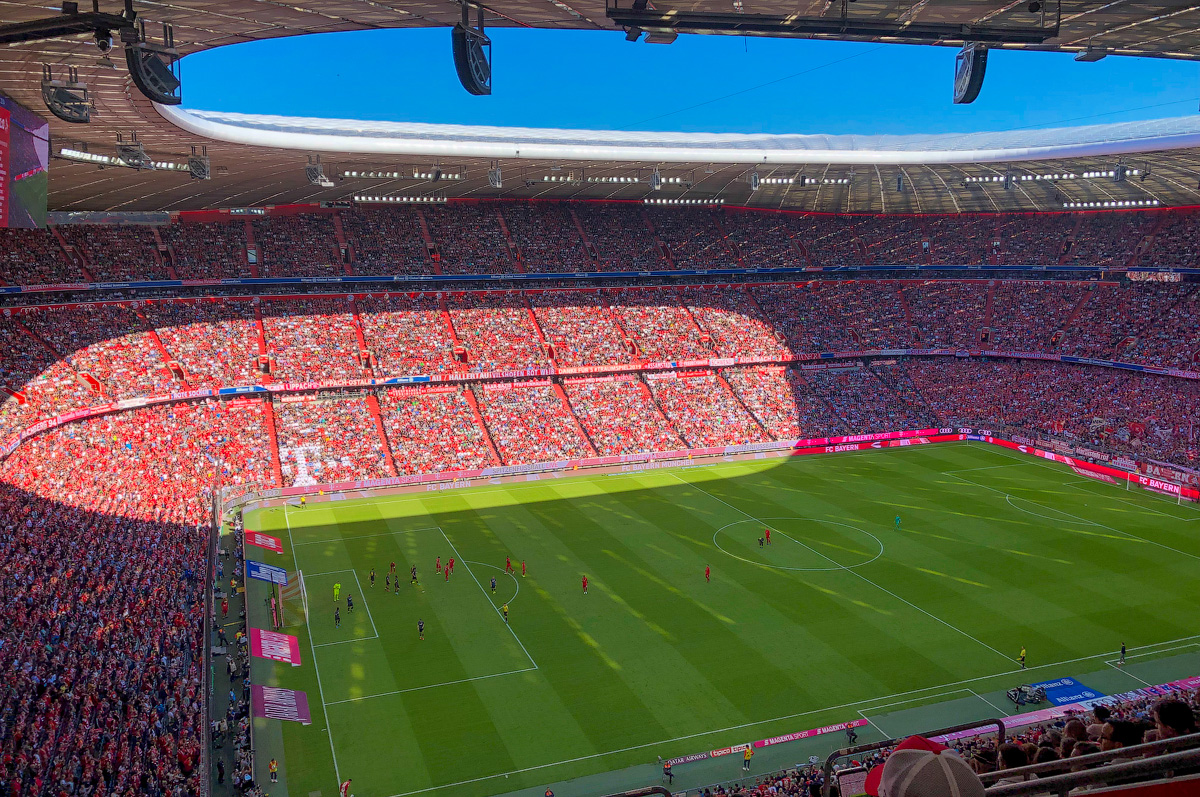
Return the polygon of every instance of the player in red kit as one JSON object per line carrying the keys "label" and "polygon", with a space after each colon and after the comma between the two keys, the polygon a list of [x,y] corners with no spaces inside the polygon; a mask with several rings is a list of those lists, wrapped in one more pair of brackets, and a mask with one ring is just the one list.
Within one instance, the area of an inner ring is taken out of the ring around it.
{"label": "player in red kit", "polygon": [[765,541],[767,545],[771,544],[771,530],[768,526],[765,530]]}
{"label": "player in red kit", "polygon": [[450,573],[450,569],[449,564],[448,562],[447,565],[444,571],[445,581],[448,582]]}
{"label": "player in red kit", "polygon": [[527,569],[526,568],[526,564],[524,560],[523,559],[521,563],[522,573],[521,571],[522,577],[526,576]]}
{"label": "player in red kit", "polygon": [[588,580],[585,574],[582,579],[582,586],[583,594],[587,594],[588,590]]}
{"label": "player in red kit", "polygon": [[439,555],[436,560],[435,567],[435,571],[438,572],[442,572],[440,557]]}
{"label": "player in red kit", "polygon": [[506,560],[505,571],[507,573],[512,573],[511,557],[506,556]]}
{"label": "player in red kit", "polygon": [[448,562],[448,569],[452,572],[454,566],[455,560],[452,556]]}
{"label": "player in red kit", "polygon": [[705,574],[706,582],[710,582],[710,577],[711,571],[709,566],[706,566],[705,570]]}
{"label": "player in red kit", "polygon": [[346,781],[341,784],[340,789],[340,793],[341,797],[351,797],[350,790],[351,783],[352,779],[348,778]]}

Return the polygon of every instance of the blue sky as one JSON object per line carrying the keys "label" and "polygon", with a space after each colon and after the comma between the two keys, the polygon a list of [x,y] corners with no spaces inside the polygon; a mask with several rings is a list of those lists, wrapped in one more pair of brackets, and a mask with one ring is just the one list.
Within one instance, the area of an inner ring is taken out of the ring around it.
{"label": "blue sky", "polygon": [[[494,95],[471,97],[458,84],[451,61],[449,29],[369,31],[286,38],[226,47],[190,56],[184,62],[184,103],[187,108],[337,118],[600,129],[788,133],[925,133],[1023,129],[1146,119],[1194,114],[1200,101],[1200,64],[1162,60],[1109,57],[1095,64],[1075,63],[1071,55],[991,51],[983,93],[970,107],[950,102],[955,48],[685,35],[669,46],[626,42],[620,32],[489,29],[494,45]],[[265,77],[247,78],[250,69]]]}

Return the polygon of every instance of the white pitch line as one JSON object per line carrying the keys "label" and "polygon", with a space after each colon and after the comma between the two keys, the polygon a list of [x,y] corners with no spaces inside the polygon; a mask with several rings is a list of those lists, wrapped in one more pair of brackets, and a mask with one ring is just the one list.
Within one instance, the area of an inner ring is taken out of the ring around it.
{"label": "white pitch line", "polygon": [[536,671],[538,667],[530,667],[521,669],[473,677],[409,688],[339,700],[331,701],[325,705],[330,706],[348,703],[359,702],[366,700],[453,685]]}
{"label": "white pitch line", "polygon": [[[458,559],[463,562],[468,572],[479,588],[484,595],[489,605],[492,605],[494,611],[503,619],[503,615],[500,610],[494,604],[486,591],[467,563],[443,529],[439,528],[439,530],[448,543]],[[510,624],[505,620],[505,626],[509,631],[529,660],[535,670],[539,667],[515,632]]]}
{"label": "white pitch line", "polygon": [[876,722],[869,718],[861,709],[856,711],[860,716],[863,719],[871,726],[878,730],[883,735],[884,739],[890,739],[894,738],[887,732]]}
{"label": "white pitch line", "polygon": [[1001,716],[1005,717],[1009,716],[1007,710],[998,706],[997,705],[973,690],[967,690],[973,695],[980,700],[981,700],[999,712]]}
{"label": "white pitch line", "polygon": [[[846,568],[847,572],[936,621],[955,631],[965,637],[988,649],[1010,662],[1016,663],[1016,660],[954,625],[896,594],[864,576],[856,570]],[[755,517],[694,484],[672,474],[678,481],[693,488],[752,520],[759,522],[764,522]],[[795,539],[796,542],[837,567],[842,568],[835,560]]]}
{"label": "white pitch line", "polygon": [[360,598],[366,610],[374,634],[374,638],[378,638],[379,636],[377,628],[374,623],[367,601],[356,572],[351,570],[352,574],[354,577],[360,593]]}
{"label": "white pitch line", "polygon": [[[806,716],[855,707],[881,700],[932,691],[1012,675],[1016,672],[1027,672],[1102,658],[1109,653],[1101,654],[1028,667],[1025,671],[1006,671],[918,689],[832,706],[701,732],[563,760],[425,788],[391,795],[388,797],[406,797],[485,781],[628,752],[636,750],[755,727],[761,725],[795,719]],[[1200,634],[1133,648],[1139,650],[1167,645],[1187,640],[1200,639]]]}
{"label": "white pitch line", "polygon": [[1119,664],[1112,661],[1106,661],[1105,663],[1119,672],[1147,686],[1153,686],[1155,685],[1141,678],[1126,670],[1121,666]]}
{"label": "white pitch line", "polygon": [[1102,528],[1173,552],[1194,559],[1200,560],[1200,555],[1195,554],[1175,548],[1148,538],[1142,537],[1120,529],[1085,519],[1061,509],[1038,504],[1030,499],[1022,498],[992,487],[978,483],[960,476],[952,475],[953,478],[963,482],[1004,496],[1009,499],[1014,497],[1045,509],[1056,511],[1064,515],[1069,519],[1082,525],[1088,525],[1098,528]]}
{"label": "white pitch line", "polygon": [[506,603],[512,603],[519,594],[519,582],[514,574],[508,572],[498,566],[483,562],[480,562],[472,560],[463,560],[465,563],[478,565],[491,568],[503,572],[511,578],[513,579],[516,589],[513,598],[509,599]]}
{"label": "white pitch line", "polygon": [[[310,649],[318,688],[319,698],[322,704],[322,711],[326,724],[326,730],[329,741],[332,759],[335,771],[335,783],[340,787],[341,782],[335,747],[332,736],[332,730],[325,705],[316,652],[312,637],[311,627],[306,629],[310,644]],[[284,513],[290,547],[292,547],[294,564],[298,565],[295,554],[295,547],[288,512],[288,505],[284,503]],[[302,587],[300,591],[302,601],[304,605],[306,619],[310,619],[310,616],[306,592]]]}

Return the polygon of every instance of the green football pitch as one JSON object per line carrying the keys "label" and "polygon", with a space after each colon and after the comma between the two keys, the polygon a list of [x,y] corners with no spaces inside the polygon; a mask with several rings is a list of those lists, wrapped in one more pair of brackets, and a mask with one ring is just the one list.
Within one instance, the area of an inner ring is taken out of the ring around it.
{"label": "green football pitch", "polygon": [[[302,667],[255,663],[256,680],[308,692],[313,724],[282,724],[283,770],[289,797],[334,796],[339,779],[352,778],[356,796],[385,797],[426,793],[473,797],[517,790],[857,718],[865,707],[973,694],[1105,667],[1123,642],[1132,650],[1194,648],[1200,577],[1200,510],[1156,495],[1089,480],[1064,467],[981,444],[947,444],[823,456],[724,463],[700,467],[574,477],[257,510],[245,525],[283,538],[283,556],[249,548],[249,556],[303,572],[307,615],[290,606],[288,632],[300,637]],[[450,581],[434,571],[436,558],[457,560]],[[384,578],[393,560],[401,580],[399,591],[385,589]],[[333,583],[342,586],[340,629],[334,627]],[[262,626],[261,596],[252,591],[251,620]],[[1020,672],[1017,656],[1026,647],[1030,671]],[[510,556],[518,574],[504,573]],[[420,585],[408,583],[415,564]]]}

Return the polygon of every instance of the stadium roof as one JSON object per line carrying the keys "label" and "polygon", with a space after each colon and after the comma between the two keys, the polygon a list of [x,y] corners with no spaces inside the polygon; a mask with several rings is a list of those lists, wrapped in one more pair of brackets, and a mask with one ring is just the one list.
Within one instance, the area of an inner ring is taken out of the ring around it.
{"label": "stadium roof", "polygon": [[[95,102],[91,124],[75,126],[51,119],[55,153],[64,147],[112,153],[118,135],[135,133],[155,160],[184,161],[194,145],[207,145],[214,179],[199,183],[178,172],[110,168],[59,159],[51,166],[51,208],[61,210],[193,209],[346,199],[356,195],[440,194],[473,197],[721,199],[731,203],[799,210],[870,212],[949,212],[1060,209],[1071,203],[1197,204],[1200,200],[1200,124],[1190,118],[1053,130],[928,136],[842,136],[643,133],[496,128],[262,117],[158,109],[132,85],[125,67],[102,62],[89,33],[72,37],[11,45],[0,51],[0,90],[41,112],[41,64],[77,67]],[[830,2],[743,1],[738,16],[714,0],[656,0],[643,28],[774,32],[805,37],[958,45],[965,38],[992,39],[992,46],[1200,59],[1200,6],[1145,2],[1076,2],[1046,3],[1038,15],[1028,12],[1029,3],[938,0]],[[460,18],[460,6],[451,0],[301,0],[292,3],[181,0],[133,4],[148,24],[170,22],[181,53],[278,36],[386,27],[450,26]],[[598,0],[497,0],[488,4],[489,24],[548,28],[617,29]],[[4,17],[14,23],[46,17],[51,12],[36,0],[7,0]],[[333,187],[312,186],[304,172],[307,154],[320,152]],[[435,162],[464,179],[431,183],[412,174],[429,174]],[[1141,173],[1119,184],[1108,176],[1120,158]],[[500,160],[505,187],[490,189],[486,173],[493,160]],[[651,192],[647,180],[657,165],[667,182],[662,191]],[[610,0],[609,12],[625,23],[630,3]],[[375,172],[401,176],[338,179],[343,172]],[[755,169],[764,182],[753,192],[746,176]],[[1002,177],[1014,175],[1007,191]]]}

